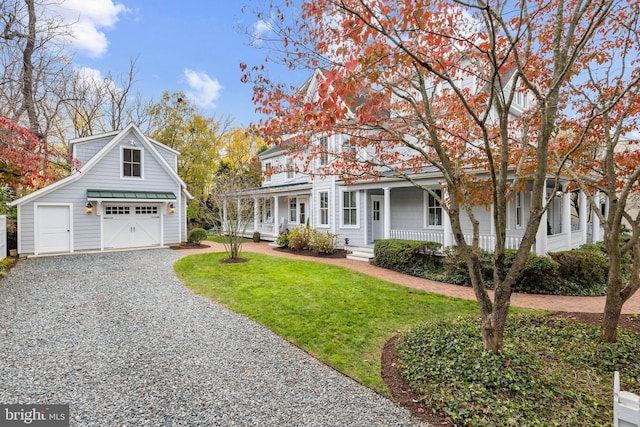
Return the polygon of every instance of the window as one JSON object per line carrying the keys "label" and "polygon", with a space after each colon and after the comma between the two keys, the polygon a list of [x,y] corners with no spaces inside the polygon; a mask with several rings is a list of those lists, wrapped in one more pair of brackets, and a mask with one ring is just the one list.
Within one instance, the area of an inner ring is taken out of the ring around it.
{"label": "window", "polygon": [[292,158],[287,158],[286,161],[286,166],[287,176],[286,174],[287,179],[293,179],[295,175],[294,167]]}
{"label": "window", "polygon": [[271,170],[272,166],[271,162],[267,162],[265,163],[264,174],[265,174],[264,181],[267,182],[271,182]]}
{"label": "window", "polygon": [[372,210],[373,216],[372,214],[373,221],[380,221],[381,219],[381,204],[380,200],[373,200],[372,206]]}
{"label": "window", "polygon": [[297,218],[297,199],[292,197],[289,201],[289,221],[295,223]]}
{"label": "window", "polygon": [[105,214],[108,215],[129,215],[131,209],[127,206],[105,206]]}
{"label": "window", "polygon": [[352,191],[345,191],[343,194],[343,225],[348,226],[352,226],[357,225],[357,203],[356,192]]}
{"label": "window", "polygon": [[523,206],[522,193],[516,193],[515,196],[515,227],[520,229],[523,225]]}
{"label": "window", "polygon": [[323,165],[327,165],[328,163],[328,138],[326,137],[321,137],[320,140],[320,164]]}
{"label": "window", "polygon": [[305,224],[306,222],[306,203],[300,202],[298,208],[299,206],[299,223],[301,224]]}
{"label": "window", "polygon": [[342,150],[344,154],[346,154],[350,153],[354,149],[352,145],[351,144],[350,139],[347,135],[343,135],[342,144]]}
{"label": "window", "polygon": [[123,148],[123,177],[142,177],[141,171],[142,172],[141,150],[139,149]]}
{"label": "window", "polygon": [[524,109],[528,109],[528,100],[526,92],[517,92],[516,95],[516,103],[521,107]]}
{"label": "window", "polygon": [[147,214],[152,215],[157,215],[158,213],[158,207],[156,206],[136,206],[135,209],[135,214],[139,215],[143,215]]}
{"label": "window", "polygon": [[[432,194],[428,192],[427,213],[427,226],[442,226],[442,208],[437,198]],[[442,194],[441,190],[437,189],[433,191],[441,200]]]}
{"label": "window", "polygon": [[319,192],[319,216],[320,214],[319,223],[320,225],[327,226],[329,225],[329,192]]}
{"label": "window", "polygon": [[264,222],[269,221],[272,219],[271,200],[272,199],[265,199],[264,202],[263,206]]}

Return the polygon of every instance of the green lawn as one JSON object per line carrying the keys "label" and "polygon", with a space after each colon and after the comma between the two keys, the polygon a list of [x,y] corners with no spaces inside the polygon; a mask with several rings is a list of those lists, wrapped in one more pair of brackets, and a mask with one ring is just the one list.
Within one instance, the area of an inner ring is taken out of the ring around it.
{"label": "green lawn", "polygon": [[[218,243],[227,243],[229,238],[228,236],[224,235],[209,235],[206,240]],[[250,242],[253,240],[248,238],[243,238],[242,240],[243,244],[245,242]]]}
{"label": "green lawn", "polygon": [[242,253],[249,261],[245,263],[225,264],[218,262],[227,255],[218,252],[184,257],[174,265],[178,275],[186,285],[196,292],[220,302],[235,311],[246,315],[271,329],[321,360],[370,387],[388,395],[388,391],[380,375],[380,355],[383,344],[396,333],[407,329],[424,321],[459,317],[478,316],[478,308],[475,302],[428,293],[387,282],[343,268],[312,261],[300,261],[252,253]]}

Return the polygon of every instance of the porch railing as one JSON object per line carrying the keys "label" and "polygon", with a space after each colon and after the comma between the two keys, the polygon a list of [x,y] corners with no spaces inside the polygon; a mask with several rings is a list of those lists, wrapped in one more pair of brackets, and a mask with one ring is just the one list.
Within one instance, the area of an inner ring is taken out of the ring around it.
{"label": "porch railing", "polygon": [[[391,230],[390,235],[391,238],[399,239],[425,241],[437,242],[444,245],[444,232],[405,230]],[[494,251],[496,240],[495,236],[485,235],[479,235],[479,245],[482,250]],[[515,249],[519,248],[522,239],[519,237],[507,237],[505,243],[507,249]],[[470,234],[464,235],[466,243],[471,244],[473,236]],[[455,245],[455,240],[451,242]]]}
{"label": "porch railing", "polygon": [[440,232],[418,231],[408,230],[390,230],[390,237],[394,239],[425,241],[436,242],[444,244],[444,234]]}

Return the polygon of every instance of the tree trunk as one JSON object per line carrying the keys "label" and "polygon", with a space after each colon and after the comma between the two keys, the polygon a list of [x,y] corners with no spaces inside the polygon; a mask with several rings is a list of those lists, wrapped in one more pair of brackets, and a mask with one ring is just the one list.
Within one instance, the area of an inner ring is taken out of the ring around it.
{"label": "tree trunk", "polygon": [[610,343],[615,343],[617,340],[617,328],[619,319],[624,301],[620,294],[620,282],[616,285],[611,283],[612,280],[609,280],[606,300],[603,319],[601,327],[601,335],[603,340]]}

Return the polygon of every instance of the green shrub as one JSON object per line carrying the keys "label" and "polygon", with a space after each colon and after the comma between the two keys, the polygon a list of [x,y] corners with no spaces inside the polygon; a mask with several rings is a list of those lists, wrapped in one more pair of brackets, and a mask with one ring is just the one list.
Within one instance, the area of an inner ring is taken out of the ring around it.
{"label": "green shrub", "polygon": [[288,247],[294,250],[299,251],[306,250],[310,248],[310,244],[312,232],[312,229],[308,226],[299,225],[288,233]]}
{"label": "green shrub", "polygon": [[[558,263],[546,256],[540,256],[534,253],[530,253],[524,268],[513,289],[514,292],[560,295],[565,293],[566,282],[560,276],[558,268]],[[507,267],[511,267],[510,263]]]}
{"label": "green shrub", "polygon": [[[550,294],[563,294],[564,282],[559,276],[558,264],[549,258],[540,256],[534,253],[530,253],[524,268],[512,291],[516,292]],[[444,271],[444,278],[446,282],[466,286],[472,286],[466,262],[456,246],[445,250]],[[494,287],[494,276],[493,253],[482,250],[480,254],[480,258],[483,281],[486,287],[490,288]],[[518,250],[509,249],[505,251],[505,268],[509,269],[512,265]]]}
{"label": "green shrub", "polygon": [[289,230],[287,229],[284,231],[279,233],[276,239],[276,244],[280,247],[285,248],[289,246]]}
{"label": "green shrub", "polygon": [[588,248],[551,253],[548,255],[559,264],[559,275],[567,281],[567,288],[565,293],[569,295],[603,295],[606,290],[609,264],[607,259],[603,253],[588,247]]}
{"label": "green shrub", "polygon": [[[445,250],[444,269],[444,275],[446,282],[459,285],[467,286],[471,286],[471,282],[466,262],[464,258],[461,254],[457,246],[450,247]],[[493,283],[493,266],[492,253],[487,251],[481,250],[480,254],[480,258],[483,280],[486,285],[491,287]]]}
{"label": "green shrub", "polygon": [[440,243],[395,239],[378,240],[374,247],[374,264],[380,267],[418,276],[423,276],[425,271],[431,268],[438,260],[435,254],[441,247]]}
{"label": "green shrub", "polygon": [[319,253],[323,253],[328,254],[335,252],[337,243],[337,235],[329,232],[319,232],[316,230],[312,230],[310,238],[310,248],[315,251]]}
{"label": "green shrub", "polygon": [[193,243],[200,244],[201,241],[207,239],[208,235],[207,231],[201,228],[193,228],[189,233],[187,239],[188,242]]}

